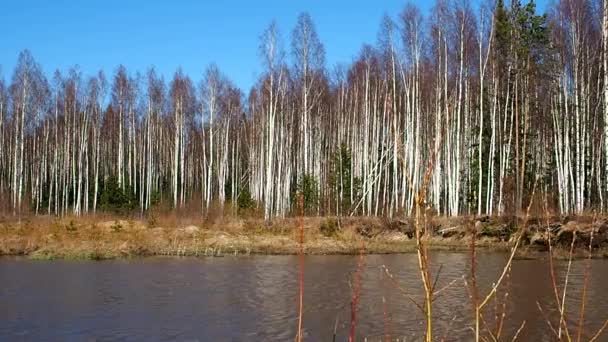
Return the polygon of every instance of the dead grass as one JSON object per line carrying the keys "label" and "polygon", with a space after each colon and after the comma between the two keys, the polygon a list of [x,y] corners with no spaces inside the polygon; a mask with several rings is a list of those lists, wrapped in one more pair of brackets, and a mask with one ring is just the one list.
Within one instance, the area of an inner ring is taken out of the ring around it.
{"label": "dead grass", "polygon": [[[62,258],[99,259],[161,255],[186,256],[261,254],[297,254],[299,249],[298,218],[277,219],[270,222],[255,218],[238,218],[228,215],[218,216],[204,221],[200,215],[190,215],[186,213],[157,212],[143,217],[118,217],[105,214],[90,215],[79,217],[30,216],[19,220],[9,217],[0,217],[0,255],[25,255],[35,258]],[[364,241],[367,254],[406,253],[416,252],[416,241],[407,234],[408,222],[399,222],[378,218],[362,217],[341,219],[335,232],[329,235],[320,228],[336,218],[318,217],[303,218],[304,243],[302,251],[306,254],[358,254],[360,247]],[[469,217],[447,218],[434,217],[428,221],[433,233],[428,239],[429,249],[437,251],[468,251],[472,235],[443,237],[435,233],[442,228],[470,225],[473,219]],[[475,240],[475,245],[501,251],[509,251],[509,243],[490,236],[478,236]],[[525,247],[518,252],[517,258],[544,257],[535,248]],[[486,221],[491,225],[502,224],[512,218],[490,218]],[[608,248],[596,248],[594,257],[608,257]],[[584,251],[575,251],[574,256],[585,257]],[[560,257],[559,248],[554,255]]]}

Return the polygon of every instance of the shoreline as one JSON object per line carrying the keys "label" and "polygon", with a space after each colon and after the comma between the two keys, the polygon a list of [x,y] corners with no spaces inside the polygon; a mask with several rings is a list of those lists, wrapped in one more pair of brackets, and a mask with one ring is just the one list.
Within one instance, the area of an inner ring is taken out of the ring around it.
{"label": "shoreline", "polygon": [[[0,256],[23,256],[33,259],[74,259],[97,260],[157,256],[181,256],[204,257],[239,255],[296,255],[299,250],[299,220],[295,218],[275,220],[271,222],[255,219],[222,218],[211,222],[197,222],[193,219],[179,222],[133,219],[111,219],[106,216],[67,218],[33,217],[20,222],[0,221]],[[399,254],[416,252],[416,242],[412,235],[413,227],[410,221],[366,217],[338,219],[323,217],[308,217],[303,219],[305,255],[356,255],[362,252],[366,254]],[[514,239],[517,223],[507,223],[514,218],[472,218],[468,217],[448,218],[436,217],[427,222],[433,235],[428,238],[429,251],[438,252],[470,252],[472,239],[475,235],[475,247],[485,252],[509,252]],[[528,220],[528,228],[516,257],[522,259],[548,258],[547,239],[549,233],[555,244],[553,256],[557,258],[567,258],[569,242],[574,233],[577,237],[577,247],[572,257],[579,258],[588,257],[588,243],[593,242],[592,258],[608,258],[608,222],[578,218],[564,223],[553,222],[543,227],[538,225],[538,220]],[[584,237],[594,235],[593,241]]]}

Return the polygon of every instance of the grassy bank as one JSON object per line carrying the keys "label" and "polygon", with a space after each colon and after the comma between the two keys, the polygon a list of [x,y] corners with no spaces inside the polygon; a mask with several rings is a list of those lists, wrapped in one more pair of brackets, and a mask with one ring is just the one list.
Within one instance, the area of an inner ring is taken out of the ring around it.
{"label": "grassy bank", "polygon": [[[64,258],[89,259],[105,259],[126,257],[164,255],[169,256],[214,256],[256,254],[297,254],[299,247],[299,219],[284,219],[267,222],[257,219],[220,218],[210,221],[174,217],[139,219],[127,219],[100,215],[76,218],[32,217],[20,221],[5,218],[0,221],[0,255],[22,255],[41,259]],[[350,218],[339,220],[332,218],[304,218],[302,222],[304,229],[304,254],[357,254],[364,246],[366,253],[401,253],[414,252],[416,247],[412,223],[406,220],[392,220],[376,218]],[[469,249],[474,231],[476,246],[497,250],[508,250],[517,222],[506,218],[478,218],[431,218],[428,223],[434,233],[429,240],[429,247],[434,250],[464,251]],[[527,236],[525,247],[519,253],[519,257],[533,257],[542,256],[543,245],[542,240],[543,228],[533,226]],[[598,226],[597,221],[579,219],[576,224],[569,223],[562,226],[571,227]],[[595,254],[601,257],[608,255],[599,234],[594,238],[599,242]]]}

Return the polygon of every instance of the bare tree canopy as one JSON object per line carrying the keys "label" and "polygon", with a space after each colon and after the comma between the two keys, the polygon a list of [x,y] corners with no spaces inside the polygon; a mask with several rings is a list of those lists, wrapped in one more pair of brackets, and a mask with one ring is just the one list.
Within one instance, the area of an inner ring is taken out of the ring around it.
{"label": "bare tree canopy", "polygon": [[581,213],[586,210],[608,210],[608,5],[590,0],[558,0],[540,15],[534,3],[485,1],[478,6],[469,1],[437,0],[428,14],[409,3],[399,12],[382,18],[375,46],[365,44],[352,62],[327,70],[324,47],[310,14],[300,13],[290,36],[290,53],[286,57],[278,25],[274,22],[260,35],[259,56],[263,70],[247,97],[214,65],[209,66],[196,83],[179,69],[168,83],[151,68],[143,75],[119,65],[107,80],[103,72],[86,78],[77,67],[53,74],[50,84],[29,50],[21,53],[9,84],[0,78],[0,209],[7,213],[83,214],[100,210],[118,210],[143,213],[158,205],[176,208],[192,206],[205,215],[215,209],[237,213],[252,211],[269,219],[296,213],[298,195],[303,195],[306,215],[393,215],[411,214],[427,168],[431,169],[425,204],[427,209],[443,215],[517,214],[529,198],[532,184],[538,181],[545,202],[554,213]]}

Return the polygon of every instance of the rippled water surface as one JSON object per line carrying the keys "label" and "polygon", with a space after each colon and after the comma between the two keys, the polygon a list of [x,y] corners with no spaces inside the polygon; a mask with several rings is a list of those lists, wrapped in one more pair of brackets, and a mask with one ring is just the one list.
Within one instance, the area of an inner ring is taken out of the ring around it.
{"label": "rippled water surface", "polygon": [[[8,258],[0,259],[0,340],[102,341],[106,340],[173,341],[288,341],[294,338],[297,324],[298,280],[298,258],[294,256],[253,256],[213,258],[154,258],[108,261],[35,261]],[[388,333],[392,338],[407,337],[407,341],[420,340],[423,329],[421,312],[403,292],[407,292],[415,302],[420,300],[421,286],[415,254],[366,256],[362,270],[357,329],[359,340],[380,341]],[[337,320],[337,341],[349,339],[351,286],[358,256],[305,256],[305,299],[304,326],[306,341],[331,341]],[[511,337],[523,321],[522,341],[552,341],[552,333],[538,308],[538,302],[548,317],[555,318],[555,305],[548,262],[544,260],[516,260],[507,282],[509,290],[504,335]],[[454,280],[452,285],[441,292],[434,304],[435,335],[450,341],[471,340],[471,306],[463,278],[470,266],[469,255],[457,253],[442,253],[433,255],[434,272],[441,271],[435,288],[440,289]],[[584,334],[592,335],[608,316],[608,260],[592,260],[592,274],[588,283]],[[575,261],[572,268],[567,305],[571,326],[578,324],[585,261]],[[497,279],[506,260],[507,255],[486,253],[479,256],[477,268],[479,285],[483,292]],[[560,261],[556,266],[557,277],[564,277],[567,264]],[[494,302],[485,316],[488,325],[494,325]],[[397,282],[390,281],[382,271],[383,264],[393,273]],[[607,336],[599,341],[608,341]]]}

